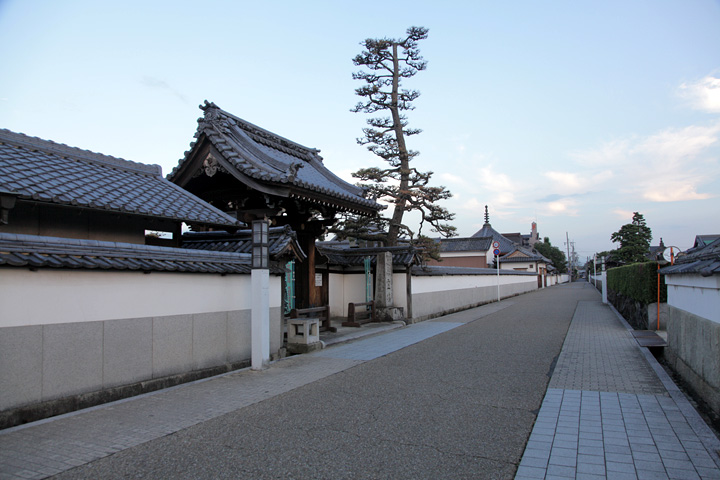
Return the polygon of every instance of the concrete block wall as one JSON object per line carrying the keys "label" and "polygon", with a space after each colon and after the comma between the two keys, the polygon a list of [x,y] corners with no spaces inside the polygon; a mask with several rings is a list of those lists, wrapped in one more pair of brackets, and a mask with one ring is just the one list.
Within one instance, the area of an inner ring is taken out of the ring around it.
{"label": "concrete block wall", "polygon": [[668,322],[667,326],[668,344],[664,353],[666,359],[671,366],[700,398],[704,401],[713,413],[716,420],[720,418],[720,323],[711,320],[672,306],[668,306]]}
{"label": "concrete block wall", "polygon": [[[0,329],[0,411],[173,375],[250,360],[250,310],[110,320],[104,321],[8,327]],[[279,307],[272,307],[271,312],[271,352],[276,352],[282,347],[281,312]]]}

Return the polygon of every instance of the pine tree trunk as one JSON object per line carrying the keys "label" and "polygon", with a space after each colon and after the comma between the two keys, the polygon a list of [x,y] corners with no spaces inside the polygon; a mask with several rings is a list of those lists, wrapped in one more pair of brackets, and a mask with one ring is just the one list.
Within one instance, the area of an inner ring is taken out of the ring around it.
{"label": "pine tree trunk", "polygon": [[399,70],[398,47],[398,43],[393,43],[393,77],[391,103],[390,109],[393,122],[393,127],[395,134],[398,148],[400,163],[400,174],[399,197],[395,201],[393,213],[388,230],[388,237],[387,245],[392,246],[397,245],[400,229],[404,212],[406,208],[410,171],[409,166],[409,157],[404,137],[402,124],[398,106],[399,100]]}

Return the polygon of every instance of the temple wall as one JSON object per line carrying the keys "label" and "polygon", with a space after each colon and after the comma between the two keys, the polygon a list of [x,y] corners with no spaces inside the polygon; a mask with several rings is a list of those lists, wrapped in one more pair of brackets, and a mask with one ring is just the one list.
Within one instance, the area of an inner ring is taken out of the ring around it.
{"label": "temple wall", "polygon": [[[153,272],[149,274],[132,272],[2,269],[0,273],[0,411],[37,403],[111,389],[165,377],[186,375],[192,372],[246,362],[250,360],[251,275],[226,275]],[[279,277],[270,277],[271,324],[271,355],[282,347],[281,284]]]}

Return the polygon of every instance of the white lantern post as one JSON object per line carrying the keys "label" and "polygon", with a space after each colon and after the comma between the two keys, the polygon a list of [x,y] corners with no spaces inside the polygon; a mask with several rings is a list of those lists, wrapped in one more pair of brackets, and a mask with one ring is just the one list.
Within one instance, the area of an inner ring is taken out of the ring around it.
{"label": "white lantern post", "polygon": [[262,370],[268,366],[270,357],[269,310],[269,255],[268,222],[264,220],[254,220],[252,224],[252,270],[251,275],[252,291],[251,326],[251,370]]}

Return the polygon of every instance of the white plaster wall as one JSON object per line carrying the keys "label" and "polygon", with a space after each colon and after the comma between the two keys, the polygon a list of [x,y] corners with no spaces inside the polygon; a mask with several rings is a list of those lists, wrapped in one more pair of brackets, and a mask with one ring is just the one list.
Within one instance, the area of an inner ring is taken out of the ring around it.
{"label": "white plaster wall", "polygon": [[440,253],[440,258],[455,258],[476,257],[485,257],[487,252],[483,251],[465,251],[463,252],[446,252]]}
{"label": "white plaster wall", "polygon": [[348,303],[361,303],[365,302],[365,274],[337,274],[331,273],[330,278],[329,293],[330,315],[334,317],[347,317]]}
{"label": "white plaster wall", "polygon": [[536,276],[518,275],[518,276],[503,274],[498,276],[489,274],[487,275],[459,275],[437,276],[413,276],[412,281],[413,295],[418,294],[432,292],[454,290],[463,290],[469,288],[474,288],[494,286],[498,286],[498,281],[501,286],[516,283],[534,282],[537,284]]}
{"label": "white plaster wall", "polygon": [[501,262],[500,266],[501,270],[507,270],[526,271],[530,272],[537,273],[536,267],[535,266],[535,262]]}
{"label": "white plaster wall", "polygon": [[666,275],[665,279],[668,290],[668,305],[706,319],[720,323],[720,276],[716,275],[705,277],[694,275]]}
{"label": "white plaster wall", "polygon": [[406,273],[393,273],[393,305],[396,307],[402,307],[407,315],[407,277]]}
{"label": "white plaster wall", "polygon": [[[468,275],[466,276],[414,276],[412,280],[413,284],[413,315],[414,321],[420,321],[440,315],[498,300],[497,277],[493,275]],[[500,275],[500,296],[503,298],[536,290],[537,286],[536,276],[531,275]]]}
{"label": "white plaster wall", "polygon": [[[227,275],[153,272],[149,274],[134,272],[47,270],[31,271],[23,269],[1,269],[0,274],[0,327],[56,324],[129,318],[158,317],[172,315],[244,310],[251,308],[251,294],[250,275]],[[281,278],[277,276],[270,276],[270,307],[280,307]]]}

